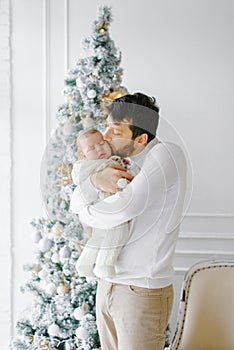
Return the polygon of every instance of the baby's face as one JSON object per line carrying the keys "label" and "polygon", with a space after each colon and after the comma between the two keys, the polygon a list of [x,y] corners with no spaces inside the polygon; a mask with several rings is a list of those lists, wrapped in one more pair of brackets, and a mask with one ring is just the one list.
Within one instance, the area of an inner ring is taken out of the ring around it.
{"label": "baby's face", "polygon": [[82,151],[81,151],[83,158],[87,159],[88,160],[93,160],[98,159],[109,158],[111,155],[111,150],[110,146],[107,141],[104,140],[102,135],[99,131],[95,133],[87,136],[84,136],[80,142],[82,146]]}

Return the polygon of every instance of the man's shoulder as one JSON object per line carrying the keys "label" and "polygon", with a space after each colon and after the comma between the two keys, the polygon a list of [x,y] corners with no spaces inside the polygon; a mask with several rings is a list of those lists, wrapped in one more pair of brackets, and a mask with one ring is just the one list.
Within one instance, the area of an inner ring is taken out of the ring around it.
{"label": "man's shoulder", "polygon": [[152,156],[157,160],[161,162],[165,161],[168,162],[168,160],[171,164],[171,162],[182,165],[183,164],[184,166],[186,162],[186,158],[184,149],[179,145],[175,143],[171,142],[168,142],[160,141],[152,147],[150,151],[151,156]]}
{"label": "man's shoulder", "polygon": [[157,152],[174,152],[179,154],[184,155],[184,151],[182,147],[179,145],[175,143],[167,141],[158,141],[150,150],[150,152],[154,153]]}

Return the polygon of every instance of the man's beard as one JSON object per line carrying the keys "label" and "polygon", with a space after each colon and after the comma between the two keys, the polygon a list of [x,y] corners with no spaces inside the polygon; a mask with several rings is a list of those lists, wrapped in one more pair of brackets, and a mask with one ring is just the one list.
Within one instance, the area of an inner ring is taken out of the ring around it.
{"label": "man's beard", "polygon": [[127,157],[131,156],[135,149],[134,145],[134,141],[133,140],[131,141],[127,144],[121,147],[119,147],[115,148],[115,154],[121,157]]}

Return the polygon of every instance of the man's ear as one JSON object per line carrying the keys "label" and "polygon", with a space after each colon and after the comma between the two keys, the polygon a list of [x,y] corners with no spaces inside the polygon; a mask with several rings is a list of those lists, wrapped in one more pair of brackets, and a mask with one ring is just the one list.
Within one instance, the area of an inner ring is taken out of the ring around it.
{"label": "man's ear", "polygon": [[148,137],[147,133],[144,133],[136,137],[134,141],[138,142],[139,143],[144,146],[147,145],[148,141]]}

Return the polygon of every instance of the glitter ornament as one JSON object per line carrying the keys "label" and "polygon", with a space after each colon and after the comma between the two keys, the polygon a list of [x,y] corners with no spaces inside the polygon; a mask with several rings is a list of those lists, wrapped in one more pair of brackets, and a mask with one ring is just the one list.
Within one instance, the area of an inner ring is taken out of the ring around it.
{"label": "glitter ornament", "polygon": [[38,244],[39,250],[43,252],[46,252],[50,250],[53,244],[52,240],[49,239],[45,237],[41,239]]}
{"label": "glitter ornament", "polygon": [[60,331],[60,330],[59,326],[55,324],[51,324],[48,328],[48,333],[50,336],[55,337],[59,335]]}
{"label": "glitter ornament", "polygon": [[46,287],[46,293],[50,295],[52,295],[56,293],[57,287],[54,283],[50,282],[52,283],[49,283]]}
{"label": "glitter ornament", "polygon": [[87,94],[88,98],[92,99],[96,97],[97,95],[97,94],[96,90],[92,89],[91,89],[87,91]]}
{"label": "glitter ornament", "polygon": [[87,339],[88,337],[88,331],[83,327],[81,326],[76,329],[76,334],[77,338],[84,340],[82,339]]}

